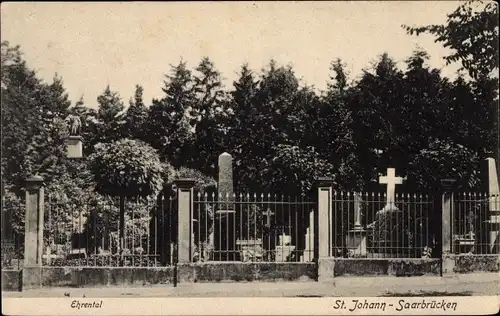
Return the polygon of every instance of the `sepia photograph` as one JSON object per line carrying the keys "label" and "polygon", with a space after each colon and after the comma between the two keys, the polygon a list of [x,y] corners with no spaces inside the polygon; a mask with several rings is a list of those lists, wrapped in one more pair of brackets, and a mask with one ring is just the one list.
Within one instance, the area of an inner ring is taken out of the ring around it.
{"label": "sepia photograph", "polygon": [[193,1],[189,2],[2,2],[1,9],[1,257],[2,313],[8,315],[188,315],[363,314],[394,315],[495,314],[500,308],[500,145],[498,5],[495,1],[268,1],[244,2]]}

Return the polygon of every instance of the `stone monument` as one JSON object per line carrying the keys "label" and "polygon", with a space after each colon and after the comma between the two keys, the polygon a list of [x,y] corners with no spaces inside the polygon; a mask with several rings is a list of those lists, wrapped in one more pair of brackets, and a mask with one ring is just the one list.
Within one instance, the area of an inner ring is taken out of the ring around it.
{"label": "stone monument", "polygon": [[70,132],[70,135],[67,140],[67,158],[82,158],[83,154],[83,147],[82,142],[83,138],[80,136],[81,128],[81,121],[79,117],[75,115],[69,115],[65,120],[68,125],[68,128]]}
{"label": "stone monument", "polygon": [[315,251],[314,242],[315,242],[314,237],[314,211],[310,211],[309,214],[309,224],[307,228],[306,227],[305,242],[304,251],[302,255],[300,257],[300,262],[312,262],[314,258],[314,249]]}
{"label": "stone monument", "polygon": [[347,231],[346,242],[350,257],[355,256],[366,257],[367,253],[367,241],[366,243],[367,232],[361,224],[361,197],[359,193],[354,193],[354,225],[353,229]]}
{"label": "stone monument", "polygon": [[219,169],[218,184],[218,199],[217,208],[215,213],[214,230],[214,239],[215,261],[237,261],[239,256],[236,244],[235,209],[234,206],[234,190],[232,166],[232,156],[228,153],[225,152],[219,156],[218,165]]}
{"label": "stone monument", "polygon": [[373,245],[377,254],[385,258],[396,257],[398,256],[397,250],[398,252],[397,236],[401,236],[401,232],[398,223],[397,219],[401,217],[398,213],[402,212],[395,206],[395,186],[398,184],[402,184],[403,180],[401,177],[395,177],[395,168],[387,168],[387,176],[381,176],[379,179],[379,183],[383,184],[387,184],[386,205],[379,211],[376,214],[375,224],[373,230]]}

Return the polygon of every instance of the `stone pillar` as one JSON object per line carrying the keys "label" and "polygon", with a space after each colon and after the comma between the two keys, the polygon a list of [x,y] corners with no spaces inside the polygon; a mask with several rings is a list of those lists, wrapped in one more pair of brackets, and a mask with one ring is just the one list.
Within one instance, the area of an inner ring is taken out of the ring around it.
{"label": "stone pillar", "polygon": [[456,181],[455,179],[442,179],[441,183],[443,187],[442,199],[441,234],[441,238],[442,274],[446,274],[453,273],[453,269],[455,264],[454,260],[452,257],[452,240],[453,198],[453,194],[452,190],[453,186]]}
{"label": "stone pillar", "polygon": [[26,180],[26,195],[25,228],[24,256],[23,275],[23,288],[37,288],[42,286],[42,277],[41,273],[43,249],[44,207],[44,197],[43,178],[39,176],[34,176]]}
{"label": "stone pillar", "polygon": [[193,227],[193,208],[194,188],[195,180],[191,179],[179,179],[174,181],[177,188],[178,213],[177,220],[178,229],[177,238],[177,253],[178,263],[188,263],[192,261],[193,253],[192,237]]}
{"label": "stone pillar", "polygon": [[329,178],[317,178],[318,198],[318,208],[316,225],[318,233],[314,232],[317,242],[317,246],[314,247],[315,253],[315,257],[317,261],[318,275],[318,281],[322,282],[329,281],[334,277],[334,272],[335,262],[333,257],[331,248],[332,244],[332,229],[333,225],[332,216],[332,198],[333,188],[332,190],[333,180]]}
{"label": "stone pillar", "polygon": [[234,190],[232,166],[232,156],[225,152],[219,156],[218,165],[219,170],[218,181],[218,201],[214,224],[214,245],[215,250],[214,259],[224,261],[234,261],[238,260],[236,245],[236,236],[234,198]]}
{"label": "stone pillar", "polygon": [[328,178],[321,178],[317,180],[318,194],[318,238],[319,242],[318,247],[318,258],[331,257],[332,229],[332,188],[333,180]]}

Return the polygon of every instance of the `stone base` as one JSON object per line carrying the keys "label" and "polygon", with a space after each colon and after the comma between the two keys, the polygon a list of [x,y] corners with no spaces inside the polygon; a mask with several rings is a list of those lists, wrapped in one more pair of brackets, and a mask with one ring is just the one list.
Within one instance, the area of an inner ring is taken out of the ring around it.
{"label": "stone base", "polygon": [[367,256],[367,234],[366,230],[362,229],[355,229],[347,232],[346,241],[346,245],[348,249],[350,256],[363,256],[361,257]]}
{"label": "stone base", "polygon": [[275,251],[276,256],[275,257],[275,261],[278,262],[286,262],[289,258],[295,248],[295,246],[294,246],[288,245],[290,246],[276,246]]}
{"label": "stone base", "polygon": [[325,257],[327,258],[319,258],[318,261],[318,281],[321,282],[328,282],[332,281],[335,276],[335,262],[336,262],[335,258]]}
{"label": "stone base", "polygon": [[341,258],[320,258],[318,265],[318,281],[322,282],[331,281],[334,277],[345,276],[375,276],[379,275],[396,276],[414,276],[431,275],[438,276],[440,273],[440,259],[381,259],[351,258],[347,259]]}
{"label": "stone base", "polygon": [[66,143],[67,147],[67,157],[70,158],[82,158],[83,156],[83,147],[82,142],[83,138],[80,136],[71,136],[67,139]]}
{"label": "stone base", "polygon": [[22,270],[2,270],[1,281],[2,291],[22,291]]}
{"label": "stone base", "polygon": [[23,290],[28,289],[37,289],[42,287],[43,285],[43,274],[42,267],[40,266],[34,266],[32,267],[28,266],[24,266],[22,272],[22,286]]}

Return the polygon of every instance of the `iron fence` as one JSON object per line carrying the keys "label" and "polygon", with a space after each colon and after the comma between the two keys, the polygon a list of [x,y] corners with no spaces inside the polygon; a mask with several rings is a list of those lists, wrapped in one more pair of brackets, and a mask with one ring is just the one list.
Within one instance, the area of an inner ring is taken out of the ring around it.
{"label": "iron fence", "polygon": [[336,257],[351,258],[429,258],[438,255],[439,226],[440,220],[433,211],[434,201],[424,194],[396,194],[394,201],[388,203],[386,194],[376,193],[370,193],[334,192],[332,202],[332,215],[331,220],[332,230],[332,255]]}
{"label": "iron fence", "polygon": [[309,262],[314,260],[315,238],[314,226],[316,202],[310,200],[306,197],[293,197],[280,195],[262,194],[248,194],[218,195],[214,193],[198,192],[194,200],[194,214],[193,237],[194,261],[232,261],[255,262]]}
{"label": "iron fence", "polygon": [[44,251],[42,257],[43,264],[51,266],[150,266],[169,265],[173,263],[174,249],[173,245],[176,241],[176,215],[173,198],[160,196],[156,199],[136,198],[122,199],[109,197],[98,200],[81,201],[77,204],[70,204],[66,202],[60,202],[58,198],[48,195],[45,201],[44,224]]}
{"label": "iron fence", "polygon": [[498,254],[500,249],[499,231],[500,229],[500,199],[498,195],[489,195],[485,193],[471,192],[473,193],[455,193],[453,196],[453,202],[451,226],[452,248],[452,252],[456,254],[468,253],[474,255]]}
{"label": "iron fence", "polygon": [[15,230],[13,225],[14,219],[13,212],[13,208],[6,204],[4,200],[4,196],[2,196],[1,223],[1,269],[21,269],[23,265],[24,251],[23,243],[24,235]]}

